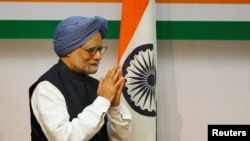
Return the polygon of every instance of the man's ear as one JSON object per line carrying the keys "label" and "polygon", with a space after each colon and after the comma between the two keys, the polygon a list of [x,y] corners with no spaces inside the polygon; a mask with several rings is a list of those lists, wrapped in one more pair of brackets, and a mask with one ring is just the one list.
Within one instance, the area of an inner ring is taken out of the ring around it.
{"label": "man's ear", "polygon": [[71,54],[72,53],[70,53],[65,56],[59,58],[64,62],[65,62],[69,59],[66,58],[70,58]]}
{"label": "man's ear", "polygon": [[66,58],[71,56],[72,54],[72,52],[69,53],[65,56]]}
{"label": "man's ear", "polygon": [[66,55],[66,57],[70,57],[72,53],[70,53]]}

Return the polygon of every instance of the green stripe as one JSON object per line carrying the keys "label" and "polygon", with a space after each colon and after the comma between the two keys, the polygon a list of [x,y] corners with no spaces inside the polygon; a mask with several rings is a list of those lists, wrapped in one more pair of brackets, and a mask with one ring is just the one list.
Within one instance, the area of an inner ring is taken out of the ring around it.
{"label": "green stripe", "polygon": [[[156,21],[157,33],[157,39],[160,40],[250,40],[250,21],[245,22],[221,21]],[[0,39],[51,39],[53,36],[53,32],[55,28],[59,21],[53,20],[52,21],[44,20],[0,20]],[[106,36],[106,39],[118,39],[119,35],[119,31],[120,21],[108,21],[109,26],[109,30]]]}
{"label": "green stripe", "polygon": [[250,22],[245,22],[223,21],[158,21],[156,25],[157,27],[157,39],[162,39],[162,40],[166,39],[185,40],[250,40]]}
{"label": "green stripe", "polygon": [[59,22],[60,21],[34,21],[16,20],[3,20],[1,21],[0,22],[0,38],[21,39],[41,39],[52,38],[54,29]]}

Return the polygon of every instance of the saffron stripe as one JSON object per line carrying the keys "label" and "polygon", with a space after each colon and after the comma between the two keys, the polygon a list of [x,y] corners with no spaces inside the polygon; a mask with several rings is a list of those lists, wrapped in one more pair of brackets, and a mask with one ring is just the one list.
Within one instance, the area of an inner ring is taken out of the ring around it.
{"label": "saffron stripe", "polygon": [[192,3],[193,5],[193,3],[204,4],[250,4],[250,1],[248,0],[156,0],[157,3],[184,3],[188,4]]}
{"label": "saffron stripe", "polygon": [[[159,3],[187,3],[185,4],[191,3],[208,4],[250,4],[250,1],[248,0],[157,0],[154,2]],[[110,3],[110,2],[115,3],[120,3],[123,1],[121,0],[8,0],[8,2],[89,2]]]}
{"label": "saffron stripe", "polygon": [[57,3],[66,2],[71,2],[69,3],[74,2],[96,2],[101,3],[105,2],[103,3],[118,2],[122,2],[122,0],[8,0],[8,2],[49,2],[47,3],[54,2],[59,2]]}
{"label": "saffron stripe", "polygon": [[[250,21],[246,22],[242,21],[243,22],[227,21],[156,21],[157,33],[157,39],[160,40],[250,40]],[[0,23],[0,39],[51,39],[55,28],[59,21],[57,20],[2,20]],[[109,26],[109,30],[107,34],[106,39],[118,39],[120,30],[120,21],[108,21]]]}

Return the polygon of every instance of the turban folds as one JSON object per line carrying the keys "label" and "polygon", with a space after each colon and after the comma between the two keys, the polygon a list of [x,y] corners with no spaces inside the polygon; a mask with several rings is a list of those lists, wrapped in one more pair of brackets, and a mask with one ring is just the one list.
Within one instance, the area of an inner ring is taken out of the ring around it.
{"label": "turban folds", "polygon": [[88,17],[74,16],[66,19],[59,23],[54,33],[54,39],[53,41],[55,53],[60,57],[66,56],[69,53],[78,48],[88,41],[89,40],[99,31],[101,34],[102,38],[104,38],[107,31],[107,22],[104,18],[96,16],[94,17]]}

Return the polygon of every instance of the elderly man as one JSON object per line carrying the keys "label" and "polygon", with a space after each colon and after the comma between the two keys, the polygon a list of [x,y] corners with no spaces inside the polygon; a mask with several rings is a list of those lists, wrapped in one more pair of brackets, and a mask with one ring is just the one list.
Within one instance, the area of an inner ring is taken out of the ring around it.
{"label": "elderly man", "polygon": [[31,133],[32,141],[43,141],[47,140],[52,141],[113,141],[122,141],[129,140],[131,124],[131,115],[128,109],[120,101],[121,92],[123,88],[125,80],[119,67],[115,66],[108,70],[104,78],[100,78],[100,82],[94,78],[90,77],[89,74],[93,74],[97,72],[99,64],[102,58],[102,54],[106,51],[107,47],[102,42],[107,30],[107,21],[100,17],[89,17],[73,16],[62,21],[57,27],[54,34],[54,50],[59,57],[59,61],[39,78],[29,89],[31,120]]}

